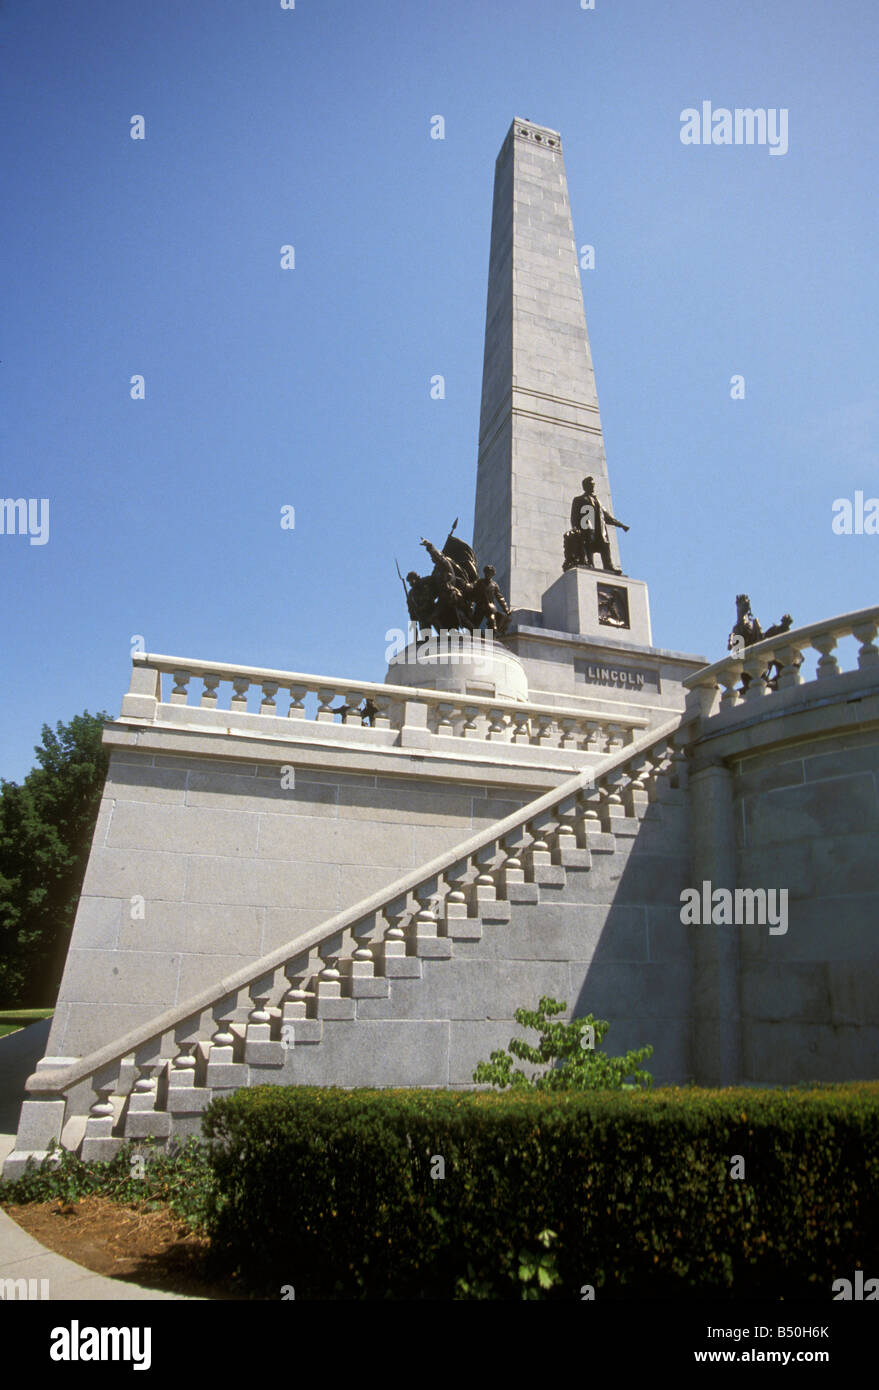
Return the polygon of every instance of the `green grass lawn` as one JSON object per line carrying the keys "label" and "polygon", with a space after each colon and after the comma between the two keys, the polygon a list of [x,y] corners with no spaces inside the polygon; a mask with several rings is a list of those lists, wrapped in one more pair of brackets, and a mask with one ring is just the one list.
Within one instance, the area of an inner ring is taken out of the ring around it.
{"label": "green grass lawn", "polygon": [[55,1010],[50,1009],[32,1009],[0,1011],[0,1037],[15,1031],[35,1021],[51,1017]]}

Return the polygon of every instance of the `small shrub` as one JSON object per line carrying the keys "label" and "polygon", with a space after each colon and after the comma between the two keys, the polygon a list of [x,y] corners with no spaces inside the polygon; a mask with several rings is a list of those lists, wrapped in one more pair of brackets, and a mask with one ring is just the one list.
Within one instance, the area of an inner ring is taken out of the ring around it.
{"label": "small shrub", "polygon": [[[651,1044],[616,1057],[604,1054],[599,1050],[610,1025],[607,1021],[597,1020],[590,1014],[565,1024],[550,1022],[551,1016],[564,1012],[568,1005],[543,996],[536,1011],[518,1008],[513,1016],[521,1026],[541,1031],[539,1042],[535,1047],[517,1036],[511,1039],[508,1053],[498,1049],[491,1053],[489,1062],[481,1061],[472,1075],[474,1082],[490,1084],[501,1090],[509,1088],[543,1091],[629,1089],[650,1088],[653,1078],[640,1064],[654,1052]],[[546,1070],[535,1075],[514,1067],[514,1057],[536,1066],[544,1064]]]}
{"label": "small shrub", "polygon": [[120,1203],[163,1203],[194,1228],[204,1225],[214,1179],[205,1144],[191,1137],[185,1144],[165,1152],[149,1140],[127,1141],[110,1162],[85,1162],[74,1153],[52,1142],[48,1155],[38,1166],[32,1159],[25,1173],[15,1181],[0,1181],[0,1204],[7,1205],[60,1200],[72,1203],[85,1196],[98,1195]]}

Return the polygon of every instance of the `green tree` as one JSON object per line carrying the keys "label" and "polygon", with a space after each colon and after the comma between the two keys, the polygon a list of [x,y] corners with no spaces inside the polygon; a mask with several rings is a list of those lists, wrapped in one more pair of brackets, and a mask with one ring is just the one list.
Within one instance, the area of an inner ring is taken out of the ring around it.
{"label": "green tree", "polygon": [[92,716],[87,711],[53,730],[43,725],[41,746],[34,748],[38,763],[20,784],[0,778],[0,1007],[49,1007],[56,998],[106,774],[107,754],[101,743],[102,728],[112,717],[105,712]]}
{"label": "green tree", "polygon": [[[597,1089],[632,1089],[652,1086],[652,1077],[640,1064],[654,1052],[651,1045],[614,1057],[599,1051],[602,1041],[610,1026],[607,1021],[593,1019],[591,1014],[565,1024],[551,1021],[552,1016],[564,1012],[567,1003],[543,996],[536,1011],[519,1008],[513,1016],[521,1026],[541,1031],[536,1047],[521,1038],[511,1038],[508,1053],[497,1049],[490,1054],[490,1061],[478,1063],[472,1079],[478,1083],[488,1083],[500,1089],[534,1089],[543,1091]],[[544,1072],[524,1071],[514,1066],[514,1057],[531,1064],[532,1068],[544,1065]]]}

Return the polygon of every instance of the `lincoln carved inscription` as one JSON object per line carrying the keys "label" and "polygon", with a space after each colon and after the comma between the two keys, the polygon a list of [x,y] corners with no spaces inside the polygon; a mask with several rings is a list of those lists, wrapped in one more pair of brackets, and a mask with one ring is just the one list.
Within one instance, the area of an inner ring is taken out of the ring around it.
{"label": "lincoln carved inscription", "polygon": [[660,687],[658,673],[648,669],[639,669],[622,666],[616,663],[580,660],[576,660],[574,666],[575,672],[590,684],[610,686],[631,691],[639,691],[645,689],[658,692]]}

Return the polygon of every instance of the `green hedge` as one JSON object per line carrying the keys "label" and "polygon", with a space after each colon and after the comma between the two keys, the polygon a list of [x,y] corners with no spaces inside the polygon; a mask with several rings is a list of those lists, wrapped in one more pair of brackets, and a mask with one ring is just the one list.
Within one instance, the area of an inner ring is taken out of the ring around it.
{"label": "green hedge", "polygon": [[[218,1195],[209,1215],[213,1246],[225,1267],[237,1267],[255,1289],[275,1297],[292,1284],[297,1298],[517,1298],[534,1294],[523,1273],[551,1244],[549,1298],[580,1299],[582,1285],[594,1285],[596,1299],[697,1296],[831,1299],[831,1283],[861,1267],[873,1274],[879,1242],[879,1083],[788,1091],[664,1089],[649,1093],[551,1094],[259,1087],[213,1102],[205,1117]],[[745,1157],[745,1180],[730,1177],[731,1156]],[[444,1158],[445,1178],[431,1177],[433,1155]]]}

